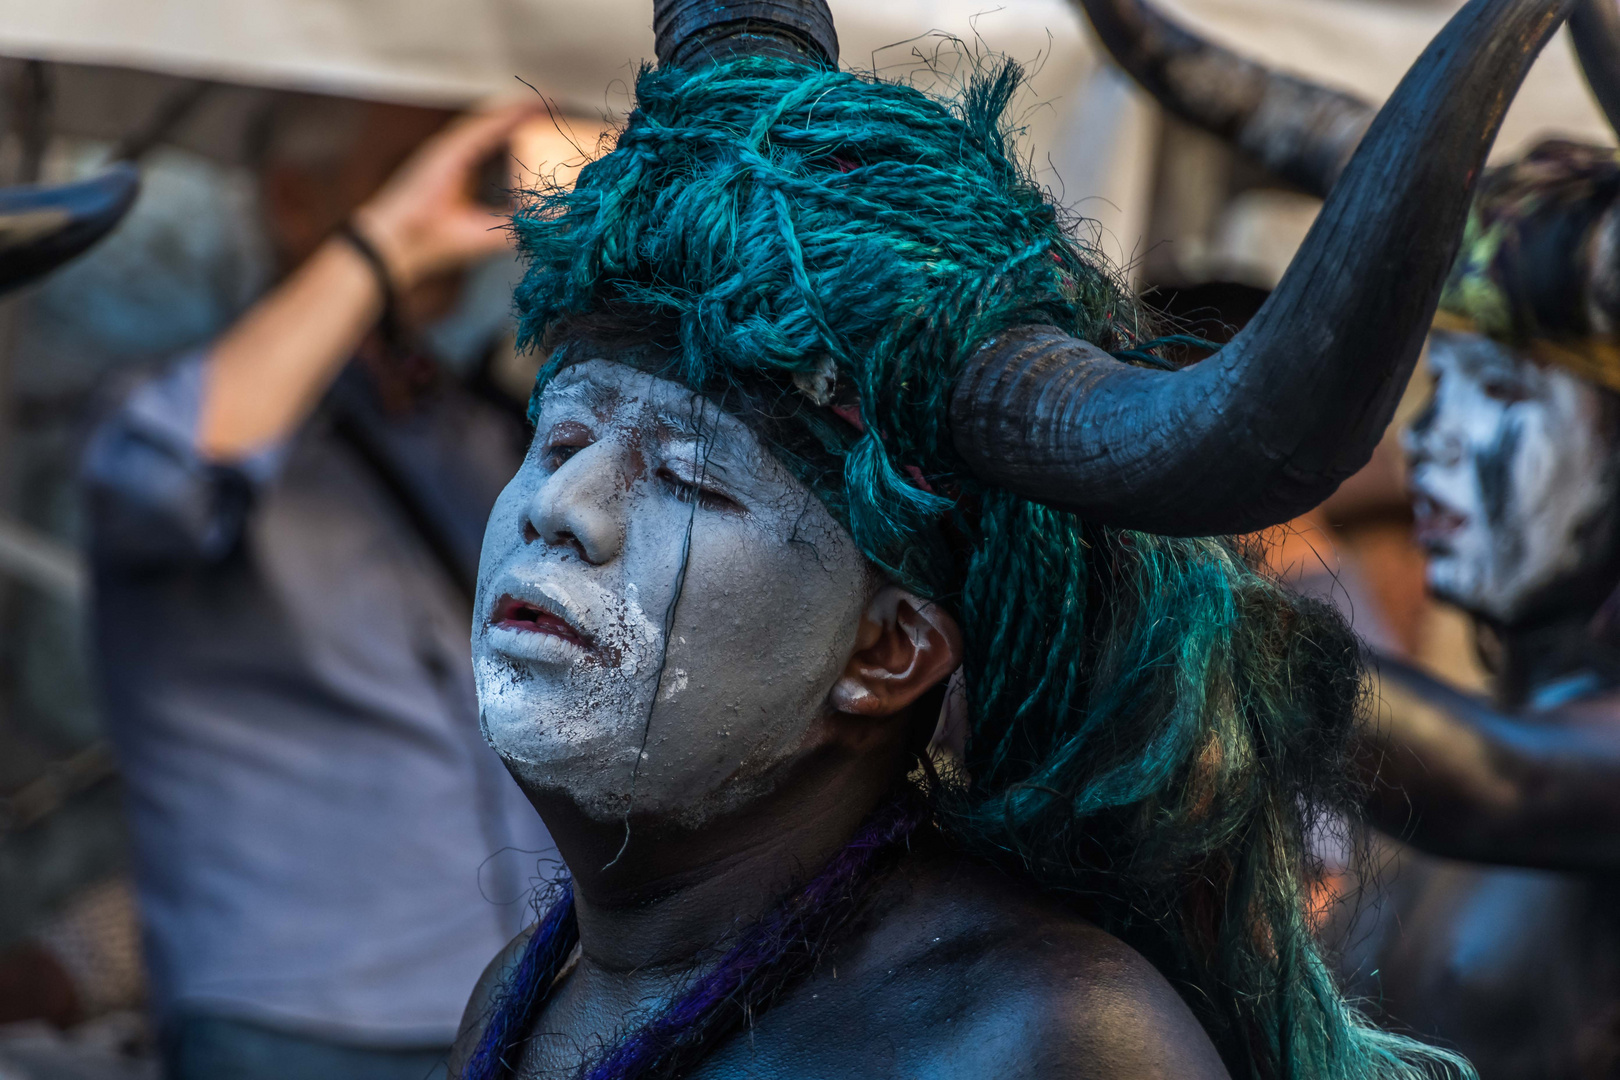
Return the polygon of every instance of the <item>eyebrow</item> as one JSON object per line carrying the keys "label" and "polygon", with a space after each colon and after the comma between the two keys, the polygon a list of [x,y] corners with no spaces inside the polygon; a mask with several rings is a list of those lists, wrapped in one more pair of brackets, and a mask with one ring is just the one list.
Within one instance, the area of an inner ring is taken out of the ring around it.
{"label": "eyebrow", "polygon": [[1493,375],[1522,379],[1524,374],[1520,361],[1511,353],[1496,344],[1471,343],[1456,354],[1453,364],[1477,377]]}
{"label": "eyebrow", "polygon": [[587,374],[582,374],[564,385],[555,387],[555,395],[564,398],[578,398],[588,410],[600,416],[611,411],[619,397],[619,389],[601,382]]}
{"label": "eyebrow", "polygon": [[654,414],[656,421],[665,429],[677,436],[695,441],[712,442],[729,446],[731,442],[719,418],[719,408],[696,391],[688,391],[681,404],[670,403],[656,408]]}
{"label": "eyebrow", "polygon": [[[744,450],[738,446],[734,437],[719,422],[706,422],[708,409],[713,407],[694,394],[691,406],[687,411],[666,407],[655,409],[653,416],[657,424],[676,438],[697,443],[706,449],[704,466],[723,476],[727,471],[719,461],[713,460],[717,451],[740,457],[746,457]],[[568,384],[555,388],[558,397],[579,397],[588,409],[599,415],[610,412],[620,399],[621,392],[618,387],[600,381],[589,374],[582,373]]]}
{"label": "eyebrow", "polygon": [[714,422],[704,423],[703,408],[700,404],[690,412],[684,414],[668,408],[656,409],[655,418],[659,425],[677,438],[698,443],[704,450],[704,468],[714,470],[717,474],[725,475],[727,469],[716,459],[716,452],[736,456],[740,451],[731,435],[719,424]]}

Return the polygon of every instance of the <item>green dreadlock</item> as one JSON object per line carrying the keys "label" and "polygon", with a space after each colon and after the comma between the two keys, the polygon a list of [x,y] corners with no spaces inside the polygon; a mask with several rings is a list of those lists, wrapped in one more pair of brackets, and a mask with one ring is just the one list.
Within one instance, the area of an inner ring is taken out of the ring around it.
{"label": "green dreadlock", "polygon": [[[1236,539],[1175,539],[1099,527],[975,482],[954,453],[946,421],[954,377],[984,339],[1015,324],[1048,323],[1134,359],[1141,355],[1136,310],[1125,291],[1019,167],[1002,119],[1022,80],[1011,62],[979,74],[955,103],[857,74],[754,57],[694,70],[646,70],[615,150],[584,168],[574,188],[539,191],[514,222],[530,267],[517,293],[524,340],[550,352],[535,391],[574,356],[575,329],[593,313],[658,344],[636,361],[715,399],[761,430],[844,523],[868,557],[906,585],[952,607],[964,628],[971,735],[964,766],[973,783],[941,795],[940,822],[959,847],[1022,872],[1135,946],[1179,986],[1237,1077],[1405,1078],[1467,1065],[1453,1056],[1371,1028],[1337,991],[1304,916],[1308,826],[1338,798],[1360,690],[1356,642],[1332,610],[1285,593]],[[836,423],[810,386],[832,373],[860,424]]]}

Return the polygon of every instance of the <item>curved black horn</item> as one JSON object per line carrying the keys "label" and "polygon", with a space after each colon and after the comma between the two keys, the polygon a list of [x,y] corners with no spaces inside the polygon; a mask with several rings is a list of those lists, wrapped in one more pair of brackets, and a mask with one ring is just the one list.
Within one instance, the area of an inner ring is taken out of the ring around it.
{"label": "curved black horn", "polygon": [[139,191],[139,172],[130,164],[117,164],[92,179],[57,187],[23,186],[0,190],[0,292],[25,284],[85,251],[114,227],[129,209]]}
{"label": "curved black horn", "polygon": [[1049,327],[1029,327],[988,342],[969,363],[952,394],[951,419],[955,447],[978,478],[1101,523],[1167,534],[1207,535],[1250,531],[1283,522],[1316,505],[1370,458],[1409,377],[1434,311],[1444,275],[1454,259],[1473,188],[1504,112],[1531,62],[1567,12],[1569,0],[1470,0],[1427,48],[1376,118],[1278,287],[1248,326],[1217,354],[1185,370],[1170,372],[1125,365]]}
{"label": "curved black horn", "polygon": [[1085,11],[1102,42],[1116,61],[1170,113],[1232,142],[1275,175],[1318,197],[1325,197],[1371,123],[1376,108],[1355,96],[1266,68],[1189,32],[1141,0],[1072,0]]}
{"label": "curved black horn", "polygon": [[695,66],[738,54],[773,55],[833,64],[838,61],[838,43],[832,17],[825,0],[654,0],[654,22],[657,58],[660,66]]}
{"label": "curved black horn", "polygon": [[1577,0],[1569,18],[1569,27],[1578,61],[1586,80],[1612,128],[1620,133],[1620,4],[1613,0]]}

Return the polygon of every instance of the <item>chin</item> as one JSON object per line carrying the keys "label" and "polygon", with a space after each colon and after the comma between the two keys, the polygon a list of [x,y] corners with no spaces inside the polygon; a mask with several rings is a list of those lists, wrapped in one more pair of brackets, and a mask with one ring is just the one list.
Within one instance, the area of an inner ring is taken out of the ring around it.
{"label": "chin", "polygon": [[1429,559],[1426,574],[1426,584],[1431,595],[1442,602],[1473,614],[1489,615],[1481,587],[1480,575],[1469,572],[1465,564],[1454,555],[1432,554]]}
{"label": "chin", "polygon": [[571,717],[565,709],[551,709],[531,702],[513,703],[481,695],[480,726],[485,740],[521,782],[526,777],[553,778],[609,771],[614,775],[628,777],[635,765],[640,731],[627,731],[623,715],[595,716],[588,713]]}
{"label": "chin", "polygon": [[585,818],[600,823],[622,822],[631,808],[635,752],[608,755],[600,750],[591,754],[563,753],[550,758],[544,754],[517,756],[497,748],[497,752],[522,791],[532,800],[570,804]]}

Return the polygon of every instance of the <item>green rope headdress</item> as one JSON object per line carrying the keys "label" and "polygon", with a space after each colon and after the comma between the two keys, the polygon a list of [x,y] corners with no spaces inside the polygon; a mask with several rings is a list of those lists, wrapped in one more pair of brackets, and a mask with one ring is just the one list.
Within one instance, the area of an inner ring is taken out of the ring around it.
{"label": "green rope headdress", "polygon": [[1617,149],[1551,139],[1536,146],[1521,160],[1492,170],[1484,179],[1469,214],[1462,250],[1446,284],[1435,326],[1486,335],[1608,388],[1620,391],[1620,160]]}
{"label": "green rope headdress", "polygon": [[[563,366],[599,354],[681,382],[748,422],[845,524],[869,559],[902,583],[952,608],[962,627],[970,729],[964,787],[943,792],[935,812],[953,842],[1057,894],[1141,951],[1175,982],[1237,1077],[1416,1077],[1458,1059],[1371,1028],[1340,997],[1304,918],[1308,829],[1324,810],[1350,811],[1341,794],[1360,685],[1355,639],[1331,610],[1289,594],[1261,571],[1242,541],[1205,535],[1275,525],[1314,505],[1370,455],[1418,352],[1464,211],[1426,196],[1467,187],[1507,98],[1554,25],[1548,0],[1471,0],[1372,125],[1290,272],[1246,332],[1192,369],[1159,371],[1130,297],[1019,166],[1004,118],[1021,78],[1014,64],[988,66],[951,101],[836,68],[830,15],[809,0],[657,0],[660,68],[639,75],[636,107],[610,153],[583,169],[574,188],[540,191],[514,223],[530,268],[517,294],[524,340],[546,353],[536,392]],[[1412,288],[1390,290],[1378,269],[1401,260]]]}
{"label": "green rope headdress", "polygon": [[[948,397],[962,363],[982,339],[1032,315],[1094,340],[1116,341],[1115,320],[1130,309],[1092,255],[1063,231],[1053,206],[1023,177],[1006,144],[1000,117],[1020,82],[1019,68],[1008,63],[974,82],[954,106],[901,86],[778,59],[747,58],[689,73],[682,69],[647,71],[637,83],[637,106],[612,153],[585,167],[572,191],[547,191],[517,218],[518,233],[532,266],[517,294],[525,339],[538,343],[559,318],[605,305],[656,314],[668,327],[666,374],[704,392],[769,383],[813,408],[842,405],[851,439],[840,449],[839,508],[856,539],[877,563],[925,594],[946,595],[959,589],[958,570],[941,564],[939,543],[918,543],[958,505],[929,489],[958,490],[966,482],[945,431]],[[569,354],[554,354],[540,385]]]}

